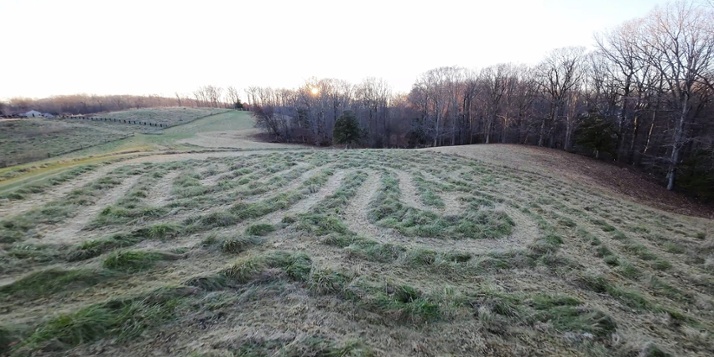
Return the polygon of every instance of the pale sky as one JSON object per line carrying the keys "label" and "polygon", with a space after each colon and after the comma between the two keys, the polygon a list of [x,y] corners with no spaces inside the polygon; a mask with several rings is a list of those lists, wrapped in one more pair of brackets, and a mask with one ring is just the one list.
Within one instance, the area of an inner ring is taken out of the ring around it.
{"label": "pale sky", "polygon": [[408,91],[419,74],[435,67],[456,65],[471,68],[480,68],[502,62],[534,64],[555,48],[569,46],[593,46],[593,33],[613,27],[629,19],[643,16],[664,0],[448,0],[428,1],[354,0],[344,1],[284,0],[217,1],[101,0],[0,0],[0,98],[23,96],[36,98],[62,94],[88,93],[99,94],[156,94],[172,96],[174,92],[189,93],[201,85],[233,86],[244,88],[253,85],[295,88],[311,77],[344,79],[356,83],[369,76],[387,79],[395,91]]}

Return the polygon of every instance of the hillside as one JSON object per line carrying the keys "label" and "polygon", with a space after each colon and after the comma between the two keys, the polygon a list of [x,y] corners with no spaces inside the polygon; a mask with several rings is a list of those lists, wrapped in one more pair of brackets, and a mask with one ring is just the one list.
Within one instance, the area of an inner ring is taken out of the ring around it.
{"label": "hillside", "polygon": [[251,118],[243,112],[227,112],[163,130],[161,135],[140,135],[31,166],[8,168],[0,186],[0,354],[56,356],[81,355],[303,356],[308,355],[372,356],[507,355],[610,356],[709,355],[714,347],[709,332],[714,330],[714,224],[707,210],[647,182],[635,173],[597,161],[557,151],[513,145],[482,145],[413,150],[317,150],[298,146],[255,142]]}
{"label": "hillside", "polygon": [[35,161],[42,160],[88,147],[124,138],[132,134],[101,127],[96,127],[82,123],[62,121],[54,119],[33,118],[14,120],[0,120],[0,168]]}
{"label": "hillside", "polygon": [[[97,117],[115,119],[120,122],[108,121],[96,121],[85,118],[54,118],[50,119],[38,118],[0,120],[0,168],[42,160],[130,137],[137,133],[159,134],[163,133],[158,125],[165,126],[174,126],[187,123],[197,119],[217,114],[227,113],[227,109],[209,108],[162,107],[127,110],[96,115]],[[129,121],[148,123],[156,126],[129,124]]]}
{"label": "hillside", "polygon": [[656,183],[637,170],[629,167],[621,167],[586,157],[557,150],[531,146],[504,144],[491,144],[489,145],[470,145],[432,148],[424,150],[453,154],[493,164],[538,174],[562,180],[568,183],[572,182],[611,194],[665,210],[686,215],[694,215],[714,219],[714,210],[711,206],[703,205],[674,192],[667,191],[662,185]]}
{"label": "hillside", "polygon": [[104,113],[95,115],[97,117],[103,117],[131,121],[142,121],[171,126],[184,124],[199,118],[221,113],[227,112],[227,110],[222,108],[186,107],[161,107],[157,108],[143,108]]}

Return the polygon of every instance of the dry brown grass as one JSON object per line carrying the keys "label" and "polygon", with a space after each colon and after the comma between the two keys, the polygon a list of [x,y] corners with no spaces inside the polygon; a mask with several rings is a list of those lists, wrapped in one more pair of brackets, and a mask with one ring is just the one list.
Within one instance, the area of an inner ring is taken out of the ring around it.
{"label": "dry brown grass", "polygon": [[[71,212],[49,210],[17,200],[18,207],[30,207],[0,220],[0,237],[13,237],[0,243],[0,268],[4,276],[0,292],[0,355],[191,355],[195,356],[274,355],[404,356],[471,355],[646,356],[661,351],[675,355],[709,356],[714,347],[710,334],[714,327],[713,223],[710,219],[674,214],[625,199],[572,166],[540,168],[531,155],[514,148],[497,155],[461,147],[458,155],[427,151],[353,150],[194,154],[150,156],[105,166],[100,170],[113,181],[111,188],[98,188],[96,172],[73,180],[90,201],[78,204],[65,193],[30,197],[45,208],[71,204]],[[470,227],[482,234],[445,236],[430,229],[431,225],[463,224],[462,217],[482,217]],[[412,178],[418,172],[428,183],[430,192],[446,204],[443,208],[427,205]],[[504,236],[491,220],[505,214],[514,226]],[[64,284],[42,284],[49,277],[63,279]],[[412,222],[408,231],[401,228],[407,217]],[[157,214],[132,216],[147,209]]]}
{"label": "dry brown grass", "polygon": [[491,164],[539,174],[566,182],[577,182],[599,190],[614,194],[616,198],[624,197],[646,205],[685,215],[694,215],[714,219],[714,209],[710,206],[705,206],[683,196],[666,190],[647,176],[631,168],[618,166],[579,155],[569,153],[559,150],[530,146],[507,144],[493,144],[489,145],[471,145],[431,148],[426,150],[459,155]]}

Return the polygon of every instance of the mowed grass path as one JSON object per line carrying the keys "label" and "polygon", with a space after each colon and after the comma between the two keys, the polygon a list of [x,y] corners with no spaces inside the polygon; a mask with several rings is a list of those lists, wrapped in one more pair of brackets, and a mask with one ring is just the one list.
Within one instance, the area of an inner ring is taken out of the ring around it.
{"label": "mowed grass path", "polygon": [[[27,355],[353,356],[472,355],[647,356],[683,355],[708,356],[714,347],[710,333],[714,328],[714,227],[711,220],[670,214],[613,197],[573,182],[438,152],[398,150],[250,151],[234,157],[206,154],[150,157],[143,163],[116,163],[100,177],[78,182],[77,187],[32,209],[0,219],[0,354]],[[224,131],[224,121],[208,122],[191,131]],[[191,134],[174,131],[175,139]]]}
{"label": "mowed grass path", "polygon": [[[144,134],[138,133],[129,138],[97,146],[48,160],[0,169],[0,198],[12,198],[16,196],[39,191],[56,185],[66,180],[57,179],[70,171],[79,167],[90,165],[96,168],[113,161],[135,157],[141,155],[170,151],[177,152],[202,149],[193,145],[180,144],[179,140],[192,138],[203,132],[222,131],[238,131],[253,128],[254,121],[247,112],[230,111],[194,121],[190,123],[165,129],[159,134]],[[13,193],[24,186],[23,192]]]}

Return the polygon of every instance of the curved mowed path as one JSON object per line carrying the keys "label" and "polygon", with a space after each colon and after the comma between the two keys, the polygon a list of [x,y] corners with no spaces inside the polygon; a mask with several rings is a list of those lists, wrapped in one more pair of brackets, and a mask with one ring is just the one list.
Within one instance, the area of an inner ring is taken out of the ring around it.
{"label": "curved mowed path", "polygon": [[95,168],[56,186],[0,205],[0,344],[7,343],[0,353],[47,355],[373,355],[387,356],[438,355],[625,355],[661,351],[679,355],[708,355],[714,347],[710,334],[714,329],[714,227],[711,220],[669,213],[604,193],[593,185],[484,160],[433,151],[371,150],[293,150],[145,156]]}

